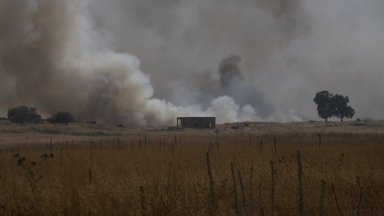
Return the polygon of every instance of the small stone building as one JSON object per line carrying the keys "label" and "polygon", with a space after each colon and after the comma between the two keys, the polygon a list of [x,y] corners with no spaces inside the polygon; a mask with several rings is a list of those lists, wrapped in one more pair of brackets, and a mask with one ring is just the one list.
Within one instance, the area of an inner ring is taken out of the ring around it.
{"label": "small stone building", "polygon": [[216,125],[216,118],[214,117],[178,117],[177,120],[177,127],[180,128],[188,128],[207,129],[215,129]]}

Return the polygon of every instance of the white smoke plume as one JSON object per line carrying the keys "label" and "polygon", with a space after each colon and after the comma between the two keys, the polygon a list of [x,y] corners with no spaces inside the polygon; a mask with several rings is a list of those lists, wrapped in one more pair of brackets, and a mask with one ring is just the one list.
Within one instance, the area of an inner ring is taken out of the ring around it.
{"label": "white smoke plume", "polygon": [[[141,72],[139,60],[135,57],[126,53],[116,53],[112,51],[108,47],[93,29],[93,24],[88,12],[88,2],[75,0],[71,1],[31,0],[2,0],[1,5],[1,27],[0,38],[2,45],[0,50],[1,80],[1,105],[3,109],[10,105],[25,104],[35,106],[48,113],[63,110],[72,111],[79,120],[95,119],[105,122],[120,122],[128,124],[171,124],[177,115],[216,115],[216,109],[223,115],[222,121],[236,121],[244,117],[240,109],[229,97],[218,98],[212,102],[212,106],[205,110],[195,106],[185,107],[177,107],[166,101],[153,98],[153,90],[148,76]],[[230,109],[228,113],[224,112],[218,108],[221,104]]]}
{"label": "white smoke plume", "polygon": [[[383,17],[384,2],[379,0],[326,0],[322,1],[312,0],[240,0],[236,1],[218,0],[165,0],[161,1],[151,0],[112,0],[107,3],[94,4],[94,14],[98,28],[114,34],[115,39],[114,43],[117,50],[128,50],[138,56],[142,61],[144,70],[151,75],[156,96],[168,98],[175,104],[185,105],[187,100],[207,107],[214,98],[222,93],[217,85],[221,82],[217,72],[217,66],[223,59],[231,54],[236,54],[242,58],[241,69],[244,79],[260,92],[269,107],[257,107],[253,101],[248,102],[262,113],[257,115],[265,120],[287,121],[294,120],[299,116],[303,119],[317,119],[316,109],[312,99],[317,91],[327,90],[349,96],[357,117],[383,118],[384,98],[380,95],[384,92],[383,81],[384,34]],[[271,112],[263,112],[264,108]]]}
{"label": "white smoke plume", "polygon": [[[316,110],[312,100],[316,92],[324,89],[349,96],[358,116],[378,118],[384,117],[383,81],[384,55],[384,17],[381,12],[384,7],[384,2],[377,0],[358,1],[342,0],[294,0],[290,1],[276,0],[241,0],[237,1],[209,0],[180,1],[168,0],[107,0],[0,0],[0,110],[4,114],[9,107],[24,104],[36,107],[46,114],[63,110],[73,112],[78,120],[96,120],[104,122],[143,125],[159,125],[174,124],[176,116],[217,116],[219,122],[256,120],[269,121],[289,121],[316,118]],[[230,93],[221,87],[218,66],[223,59],[234,53],[241,57],[241,80]]]}

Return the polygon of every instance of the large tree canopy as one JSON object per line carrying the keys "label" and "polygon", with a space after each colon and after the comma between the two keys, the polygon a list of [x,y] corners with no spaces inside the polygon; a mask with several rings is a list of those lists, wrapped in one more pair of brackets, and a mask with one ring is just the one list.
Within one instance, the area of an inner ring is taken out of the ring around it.
{"label": "large tree canopy", "polygon": [[333,116],[340,119],[342,122],[344,118],[352,118],[354,115],[355,111],[352,107],[348,106],[349,101],[349,97],[336,94],[331,99],[331,109],[333,113]]}
{"label": "large tree canopy", "polygon": [[319,117],[325,120],[325,122],[327,122],[328,118],[332,117],[331,107],[330,102],[331,104],[331,100],[332,94],[331,94],[327,91],[322,91],[318,92],[313,100],[317,105],[317,109]]}
{"label": "large tree canopy", "polygon": [[328,118],[334,117],[339,118],[342,122],[344,118],[351,118],[355,115],[355,111],[352,107],[348,105],[349,101],[349,97],[347,96],[343,96],[338,94],[334,95],[330,93],[327,91],[321,91],[315,94],[317,95],[315,96],[314,101],[317,105],[317,109],[319,117],[323,119],[327,122]]}

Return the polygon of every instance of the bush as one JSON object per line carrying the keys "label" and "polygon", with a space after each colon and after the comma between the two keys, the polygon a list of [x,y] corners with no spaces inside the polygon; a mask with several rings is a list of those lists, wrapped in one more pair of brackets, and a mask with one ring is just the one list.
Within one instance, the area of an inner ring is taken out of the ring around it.
{"label": "bush", "polygon": [[51,123],[58,123],[67,124],[73,122],[75,122],[75,120],[72,114],[68,112],[59,112],[55,114],[46,120]]}
{"label": "bush", "polygon": [[29,107],[25,106],[17,106],[17,107],[9,109],[8,112],[7,116],[10,122],[15,123],[39,123],[41,120],[41,116],[37,113],[36,108]]}

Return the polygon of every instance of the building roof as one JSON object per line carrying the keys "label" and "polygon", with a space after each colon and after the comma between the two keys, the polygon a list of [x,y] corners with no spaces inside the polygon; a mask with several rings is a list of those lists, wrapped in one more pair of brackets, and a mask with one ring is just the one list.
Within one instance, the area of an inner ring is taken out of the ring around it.
{"label": "building roof", "polygon": [[215,117],[177,117],[177,119],[196,119],[209,118],[217,118]]}

